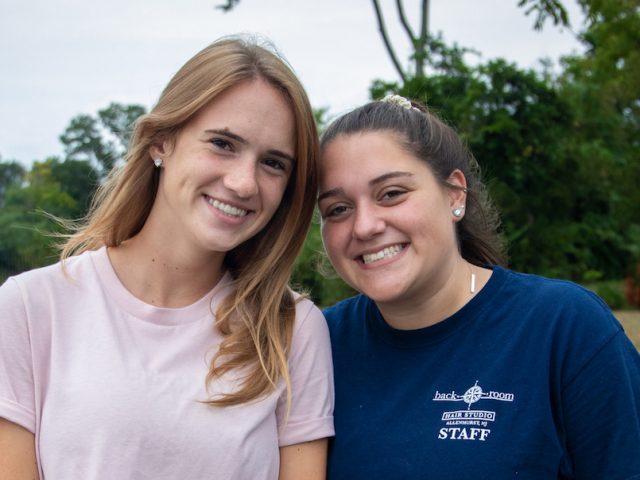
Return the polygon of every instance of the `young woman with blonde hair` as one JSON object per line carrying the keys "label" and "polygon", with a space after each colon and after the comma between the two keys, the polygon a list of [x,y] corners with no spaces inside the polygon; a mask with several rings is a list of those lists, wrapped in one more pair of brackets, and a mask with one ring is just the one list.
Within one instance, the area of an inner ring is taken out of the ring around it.
{"label": "young woman with blonde hair", "polygon": [[332,435],[333,386],[327,328],[317,308],[288,289],[288,279],[310,223],[314,205],[318,143],[313,114],[303,88],[287,65],[269,49],[238,37],[217,41],[190,59],[167,85],[154,108],[136,123],[125,165],[114,171],[96,195],[86,222],[71,235],[63,248],[62,263],[11,277],[0,289],[2,333],[0,345],[0,478],[167,479],[184,478],[319,479],[324,477],[327,437]]}

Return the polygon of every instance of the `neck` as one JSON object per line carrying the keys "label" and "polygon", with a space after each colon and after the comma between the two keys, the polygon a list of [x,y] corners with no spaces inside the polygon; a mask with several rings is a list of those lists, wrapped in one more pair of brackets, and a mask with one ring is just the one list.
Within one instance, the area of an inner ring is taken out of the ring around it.
{"label": "neck", "polygon": [[178,245],[168,244],[160,239],[166,238],[159,235],[152,235],[144,228],[137,235],[116,247],[110,247],[108,251],[110,260],[117,275],[125,287],[136,297],[148,304],[169,308],[177,308],[189,305],[200,299],[215,286],[224,274],[224,253],[216,252],[192,252],[181,250]]}
{"label": "neck", "polygon": [[448,318],[467,304],[484,286],[491,275],[491,270],[475,266],[462,259],[460,259],[450,271],[441,278],[440,282],[432,287],[430,291],[412,301],[407,301],[383,303],[375,302],[386,322],[394,328],[402,330],[410,330],[428,327],[436,324]]}

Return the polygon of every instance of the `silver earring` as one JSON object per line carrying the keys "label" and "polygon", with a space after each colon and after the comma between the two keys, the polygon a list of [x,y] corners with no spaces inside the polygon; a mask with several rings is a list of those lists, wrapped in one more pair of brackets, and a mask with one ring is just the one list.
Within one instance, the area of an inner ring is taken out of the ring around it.
{"label": "silver earring", "polygon": [[156,168],[161,168],[163,164],[163,160],[161,158],[157,158],[153,160],[153,162]]}
{"label": "silver earring", "polygon": [[462,211],[463,213],[464,206],[460,206],[462,207],[458,207],[452,210],[452,215],[453,213],[454,217],[458,218],[462,216]]}

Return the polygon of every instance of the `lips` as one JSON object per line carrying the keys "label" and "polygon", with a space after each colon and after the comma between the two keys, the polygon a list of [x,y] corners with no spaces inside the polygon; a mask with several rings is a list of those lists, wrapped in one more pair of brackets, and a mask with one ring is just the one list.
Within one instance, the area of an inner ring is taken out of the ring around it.
{"label": "lips", "polygon": [[382,249],[376,252],[361,255],[360,258],[364,264],[370,264],[382,260],[391,258],[397,255],[405,248],[405,244],[396,244]]}
{"label": "lips", "polygon": [[240,208],[231,205],[212,198],[205,195],[207,203],[221,212],[226,215],[236,218],[240,218],[245,216],[251,211]]}

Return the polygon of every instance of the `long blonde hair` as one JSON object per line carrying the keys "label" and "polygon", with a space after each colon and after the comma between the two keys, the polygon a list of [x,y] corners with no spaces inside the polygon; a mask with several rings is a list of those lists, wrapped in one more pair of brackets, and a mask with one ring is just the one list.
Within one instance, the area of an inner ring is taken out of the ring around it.
{"label": "long blonde hair", "polygon": [[85,223],[77,228],[64,245],[61,256],[62,260],[86,250],[94,250],[103,246],[116,246],[137,234],[143,226],[149,214],[157,192],[159,173],[154,167],[149,151],[151,145],[163,140],[175,140],[176,135],[202,108],[227,89],[243,81],[260,78],[274,86],[289,102],[296,124],[296,162],[279,208],[262,231],[228,253],[224,263],[234,279],[234,290],[221,304],[216,313],[216,325],[225,337],[211,363],[206,383],[234,369],[242,368],[243,378],[236,391],[210,398],[207,403],[214,405],[233,405],[259,398],[273,391],[281,379],[286,383],[289,403],[291,390],[287,362],[295,316],[295,300],[288,284],[294,262],[304,242],[312,217],[317,184],[316,168],[319,146],[314,116],[304,89],[292,71],[278,55],[250,40],[234,37],[214,42],[191,58],[174,76],[164,90],[154,108],[136,122],[124,166],[111,172],[106,181],[96,193]]}

